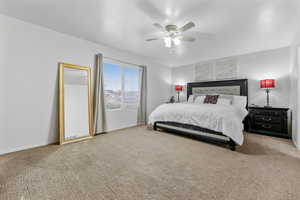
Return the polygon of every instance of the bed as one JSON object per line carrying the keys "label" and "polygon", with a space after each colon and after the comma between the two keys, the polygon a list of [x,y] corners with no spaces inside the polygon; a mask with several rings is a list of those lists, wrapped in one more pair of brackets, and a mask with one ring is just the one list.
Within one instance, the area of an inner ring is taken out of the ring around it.
{"label": "bed", "polygon": [[230,96],[233,95],[238,98],[240,96],[244,96],[243,99],[247,99],[243,109],[237,109],[236,107],[232,106],[212,104],[202,104],[200,105],[185,103],[164,104],[155,109],[149,116],[149,122],[153,127],[154,130],[160,130],[189,136],[206,141],[220,144],[220,143],[228,145],[230,149],[234,151],[236,149],[236,145],[243,145],[243,130],[247,130],[248,127],[246,117],[248,113],[247,111],[248,103],[248,83],[247,79],[238,79],[236,80],[215,81],[201,82],[193,82],[187,84],[187,100],[190,95],[197,96],[211,94],[226,95]]}

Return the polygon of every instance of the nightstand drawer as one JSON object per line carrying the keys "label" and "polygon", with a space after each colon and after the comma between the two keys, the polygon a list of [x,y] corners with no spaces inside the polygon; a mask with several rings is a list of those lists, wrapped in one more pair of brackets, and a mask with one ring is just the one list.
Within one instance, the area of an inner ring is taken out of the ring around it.
{"label": "nightstand drawer", "polygon": [[255,129],[259,130],[263,130],[275,132],[282,132],[282,128],[281,124],[279,124],[265,123],[255,122]]}
{"label": "nightstand drawer", "polygon": [[279,117],[283,114],[282,113],[281,111],[269,110],[253,110],[255,109],[251,110],[252,113],[256,115],[271,116],[275,116]]}
{"label": "nightstand drawer", "polygon": [[275,124],[281,123],[282,118],[280,117],[271,116],[255,115],[254,117],[255,121],[260,122],[266,122],[270,123]]}

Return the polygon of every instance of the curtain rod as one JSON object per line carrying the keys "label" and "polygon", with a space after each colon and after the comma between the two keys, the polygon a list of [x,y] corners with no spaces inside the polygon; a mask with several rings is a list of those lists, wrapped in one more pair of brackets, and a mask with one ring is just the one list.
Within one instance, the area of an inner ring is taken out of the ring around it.
{"label": "curtain rod", "polygon": [[104,56],[104,58],[112,60],[126,64],[138,66],[139,67],[144,65],[142,65],[133,63],[127,62],[117,59],[109,57]]}

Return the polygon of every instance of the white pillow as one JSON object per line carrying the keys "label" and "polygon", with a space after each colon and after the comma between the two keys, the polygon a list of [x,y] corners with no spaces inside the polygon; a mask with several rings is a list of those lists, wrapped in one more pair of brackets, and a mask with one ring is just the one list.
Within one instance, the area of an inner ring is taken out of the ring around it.
{"label": "white pillow", "polygon": [[241,109],[245,109],[247,104],[247,97],[245,96],[233,96],[233,101],[232,105]]}
{"label": "white pillow", "polygon": [[230,104],[234,103],[233,102],[233,96],[235,95],[224,95],[222,94],[218,97],[220,98],[229,99],[230,100]]}
{"label": "white pillow", "polygon": [[194,103],[194,95],[189,95],[189,97],[187,103],[191,103],[190,104]]}
{"label": "white pillow", "polygon": [[206,96],[197,96],[194,102],[196,104],[203,104],[205,97]]}
{"label": "white pillow", "polygon": [[230,99],[222,98],[218,98],[217,103],[217,104],[222,105],[231,105],[231,100]]}

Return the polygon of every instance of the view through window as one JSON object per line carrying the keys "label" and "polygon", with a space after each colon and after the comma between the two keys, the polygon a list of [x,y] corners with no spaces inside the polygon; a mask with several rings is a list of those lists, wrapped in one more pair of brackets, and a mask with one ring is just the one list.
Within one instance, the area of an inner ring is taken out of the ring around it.
{"label": "view through window", "polygon": [[125,64],[117,64],[108,62],[104,62],[103,65],[104,87],[105,97],[105,102],[107,110],[124,109],[137,109],[139,102],[139,68],[135,66],[128,66]]}

